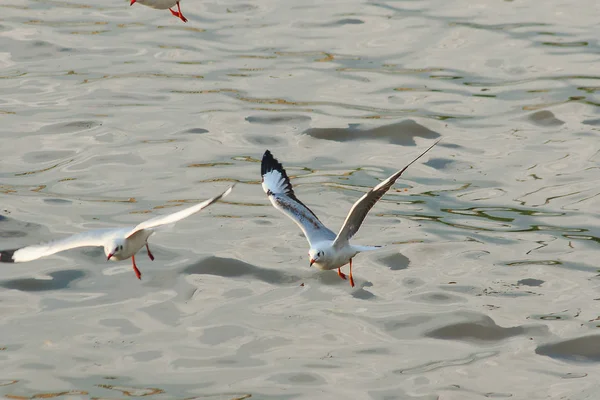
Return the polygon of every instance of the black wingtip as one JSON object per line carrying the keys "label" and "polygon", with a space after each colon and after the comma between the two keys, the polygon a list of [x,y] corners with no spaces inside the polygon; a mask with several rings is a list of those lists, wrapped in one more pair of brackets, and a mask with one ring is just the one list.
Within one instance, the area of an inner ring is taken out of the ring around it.
{"label": "black wingtip", "polygon": [[6,250],[0,251],[0,262],[10,263],[14,263],[15,262],[13,258],[14,253],[19,249],[14,249],[12,250]]}
{"label": "black wingtip", "polygon": [[261,163],[261,176],[263,176],[267,173],[271,171],[276,170],[281,172],[285,175],[285,171],[282,165],[277,159],[275,159],[269,150],[266,150],[263,156]]}
{"label": "black wingtip", "polygon": [[280,173],[287,184],[288,187],[286,189],[293,192],[292,187],[286,172],[282,164],[275,158],[273,156],[269,150],[266,150],[263,156],[261,163],[261,175],[263,178],[265,174],[272,171],[277,171]]}
{"label": "black wingtip", "polygon": [[[318,217],[305,205],[296,197],[290,180],[285,170],[280,162],[274,158],[270,151],[266,150],[263,156],[261,164],[261,181],[264,182],[264,175],[272,171],[278,171],[284,183],[279,183],[280,187],[278,188],[277,193],[282,192],[304,207],[318,220]],[[273,194],[270,189],[267,192],[268,197]]]}

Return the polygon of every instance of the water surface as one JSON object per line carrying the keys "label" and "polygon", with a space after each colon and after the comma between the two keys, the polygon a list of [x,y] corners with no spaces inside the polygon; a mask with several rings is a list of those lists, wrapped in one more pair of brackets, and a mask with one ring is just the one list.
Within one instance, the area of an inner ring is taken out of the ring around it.
{"label": "water surface", "polygon": [[[441,1],[190,1],[182,3],[187,25],[165,12],[118,0],[10,0],[0,3],[0,243],[6,249],[95,228],[128,225],[212,196],[234,181],[239,183],[227,200],[151,238],[155,261],[138,254],[143,280],[137,282],[128,263],[105,263],[100,249],[79,249],[25,264],[4,264],[0,270],[0,395],[9,398],[83,398],[320,399],[593,399],[598,387],[598,187],[598,82],[597,2]],[[339,229],[350,207],[364,192],[401,167],[441,136],[444,141],[412,167],[372,211],[355,239],[357,243],[386,245],[384,249],[355,257],[355,289],[332,273],[308,269],[307,244],[294,224],[271,206],[260,187],[260,158],[267,147],[285,164],[300,198],[333,230]]]}

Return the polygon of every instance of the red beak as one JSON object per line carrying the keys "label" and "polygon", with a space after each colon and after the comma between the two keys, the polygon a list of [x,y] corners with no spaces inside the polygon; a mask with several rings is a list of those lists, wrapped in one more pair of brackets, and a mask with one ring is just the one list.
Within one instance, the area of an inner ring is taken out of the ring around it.
{"label": "red beak", "polygon": [[137,1],[135,0],[131,0],[130,5],[131,6]]}
{"label": "red beak", "polygon": [[109,261],[114,254],[112,253],[110,253],[107,257],[107,261]]}
{"label": "red beak", "polygon": [[315,262],[315,260],[314,259],[310,259],[310,263],[309,266],[312,267],[312,266]]}

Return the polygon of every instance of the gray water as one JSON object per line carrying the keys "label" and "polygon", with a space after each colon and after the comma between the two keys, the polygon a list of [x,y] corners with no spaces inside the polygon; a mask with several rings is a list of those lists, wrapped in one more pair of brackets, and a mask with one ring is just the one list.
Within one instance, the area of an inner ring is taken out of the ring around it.
{"label": "gray water", "polygon": [[[150,238],[156,261],[139,252],[137,260],[144,279],[137,281],[128,262],[106,263],[101,249],[78,249],[24,264],[0,265],[0,394],[6,398],[102,398],[297,399],[597,399],[600,360],[598,252],[599,130],[598,2],[594,1],[284,1],[182,1],[186,25],[168,13],[118,0],[4,0],[0,5],[0,248],[12,248],[99,227],[126,226],[212,196],[237,181],[236,189],[226,200]],[[272,207],[260,187],[260,158],[267,147],[286,167],[299,197],[336,232],[350,207],[364,192],[401,167],[441,136],[443,141],[410,169],[374,208],[353,241],[386,247],[354,258],[354,290],[333,272],[308,268],[307,244],[295,224]]]}

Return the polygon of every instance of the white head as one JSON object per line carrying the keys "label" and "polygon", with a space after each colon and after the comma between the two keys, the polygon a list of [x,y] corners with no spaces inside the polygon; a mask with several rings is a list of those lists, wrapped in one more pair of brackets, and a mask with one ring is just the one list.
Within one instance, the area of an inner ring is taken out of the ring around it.
{"label": "white head", "polygon": [[326,254],[324,249],[316,248],[311,248],[308,253],[310,261],[310,265],[311,267],[314,263],[318,263],[324,261],[326,258]]}
{"label": "white head", "polygon": [[125,239],[119,238],[115,238],[110,242],[104,245],[104,251],[108,261],[112,259],[117,260],[123,260],[122,254],[124,250],[125,246]]}

